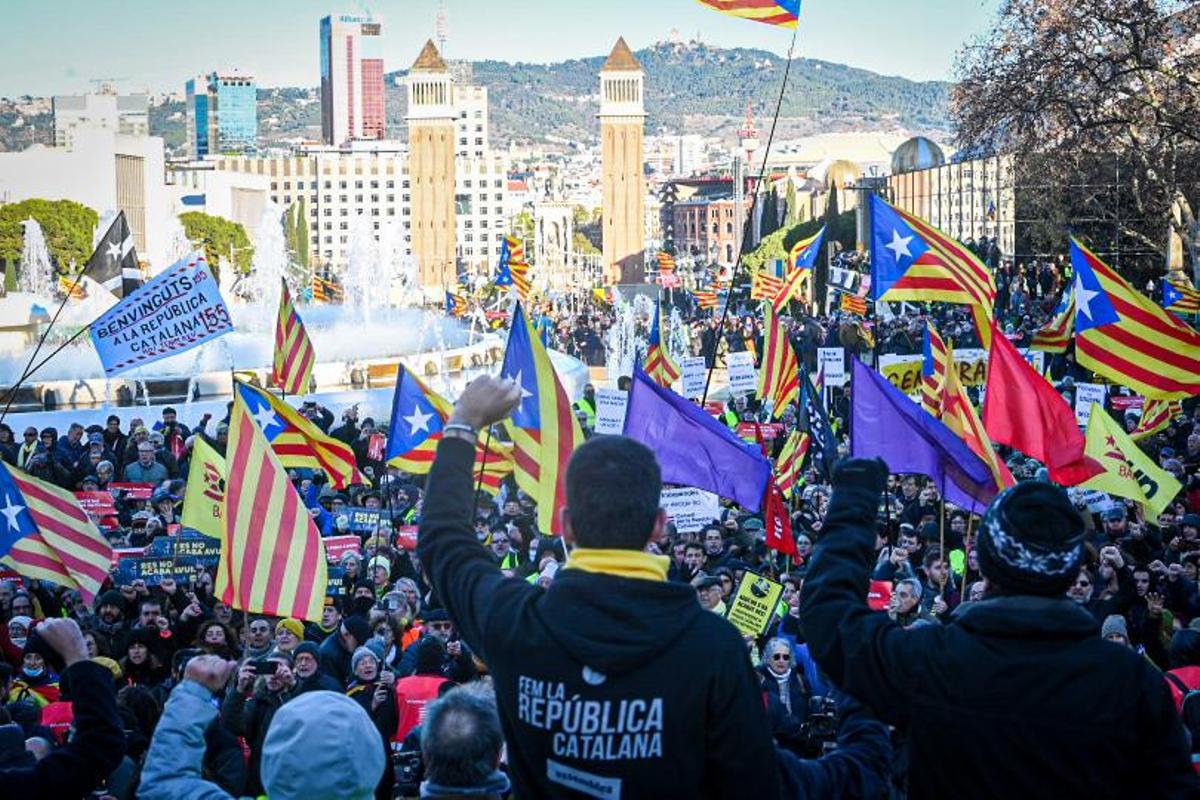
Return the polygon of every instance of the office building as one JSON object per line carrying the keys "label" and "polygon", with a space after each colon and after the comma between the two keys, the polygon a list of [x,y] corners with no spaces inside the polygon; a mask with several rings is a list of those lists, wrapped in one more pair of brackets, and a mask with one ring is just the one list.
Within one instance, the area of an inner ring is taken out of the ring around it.
{"label": "office building", "polygon": [[186,104],[187,138],[190,157],[197,158],[220,154],[254,153],[257,149],[257,87],[252,77],[235,72],[229,73],[215,72],[186,81]]}
{"label": "office building", "polygon": [[54,122],[54,147],[67,148],[72,147],[75,130],[79,128],[104,129],[127,136],[147,136],[149,131],[148,116],[149,100],[146,94],[119,95],[111,86],[104,86],[100,92],[81,95],[53,96],[52,103]]}
{"label": "office building", "polygon": [[337,146],[356,140],[381,140],[385,138],[386,118],[381,28],[383,23],[375,15],[329,15],[320,21],[320,74],[322,133],[325,144]]}

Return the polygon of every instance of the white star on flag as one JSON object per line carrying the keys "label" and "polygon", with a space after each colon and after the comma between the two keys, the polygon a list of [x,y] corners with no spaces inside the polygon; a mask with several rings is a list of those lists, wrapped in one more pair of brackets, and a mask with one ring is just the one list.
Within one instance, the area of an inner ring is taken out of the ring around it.
{"label": "white star on flag", "polygon": [[415,434],[419,431],[428,433],[429,429],[429,421],[435,416],[430,413],[422,413],[420,406],[415,406],[412,414],[403,418],[410,426],[411,433]]}
{"label": "white star on flag", "polygon": [[510,380],[513,380],[520,387],[521,393],[521,401],[524,402],[524,400],[533,396],[525,387],[522,380],[522,372],[520,369],[514,378],[512,375],[506,377]]}
{"label": "white star on flag", "polygon": [[20,530],[19,518],[20,514],[25,510],[24,506],[18,505],[13,502],[13,498],[5,495],[6,505],[0,509],[0,514],[3,514],[7,519],[7,523],[10,530]]}
{"label": "white star on flag", "polygon": [[106,250],[106,254],[108,258],[114,261],[119,261],[122,257],[122,245],[118,242],[114,242],[109,244]]}
{"label": "white star on flag", "polygon": [[1075,287],[1077,307],[1081,313],[1091,321],[1093,316],[1090,306],[1090,301],[1101,293],[1098,291],[1090,290],[1085,287],[1082,280],[1082,275],[1077,274],[1076,279]]}
{"label": "white star on flag", "polygon": [[911,253],[908,246],[914,237],[913,236],[901,237],[898,230],[894,229],[892,242],[886,245],[886,248],[893,251],[896,260],[899,261],[902,255],[911,258]]}
{"label": "white star on flag", "polygon": [[276,416],[272,409],[267,405],[263,405],[254,411],[252,415],[261,429],[265,434],[271,426],[278,424]]}

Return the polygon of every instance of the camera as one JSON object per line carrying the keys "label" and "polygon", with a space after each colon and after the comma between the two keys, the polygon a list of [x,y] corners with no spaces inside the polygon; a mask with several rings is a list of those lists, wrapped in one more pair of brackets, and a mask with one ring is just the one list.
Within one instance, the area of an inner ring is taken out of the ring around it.
{"label": "camera", "polygon": [[801,727],[801,747],[802,755],[807,758],[817,758],[836,749],[839,724],[839,714],[836,699],[826,696],[814,696],[809,699],[808,713]]}
{"label": "camera", "polygon": [[421,750],[401,750],[393,753],[393,760],[396,784],[395,785],[394,797],[400,798],[407,797],[414,797],[420,795],[420,786],[424,773]]}
{"label": "camera", "polygon": [[278,662],[260,659],[248,661],[251,672],[255,675],[274,675],[277,671],[279,666]]}

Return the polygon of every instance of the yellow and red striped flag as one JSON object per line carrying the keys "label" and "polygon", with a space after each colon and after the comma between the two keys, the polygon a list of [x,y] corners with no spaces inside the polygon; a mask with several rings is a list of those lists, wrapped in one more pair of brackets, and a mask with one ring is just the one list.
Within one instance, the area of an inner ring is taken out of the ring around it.
{"label": "yellow and red striped flag", "polygon": [[758,378],[757,394],[760,401],[772,403],[772,416],[778,417],[786,407],[797,402],[799,398],[799,363],[794,349],[785,329],[776,316],[770,304],[765,304],[763,316],[764,337],[763,352]]}
{"label": "yellow and red striped flag", "polygon": [[697,304],[700,309],[714,309],[718,307],[719,301],[718,293],[713,286],[705,289],[693,291],[692,294]]}
{"label": "yellow and red striped flag", "polygon": [[524,262],[514,262],[510,264],[510,270],[514,288],[520,300],[524,303],[528,302],[532,289],[532,280],[530,274],[530,268],[528,264]]}
{"label": "yellow and red striped flag", "polygon": [[1174,399],[1200,394],[1200,335],[1174,316],[1138,292],[1087,248],[1072,237],[1071,259],[1075,277],[1075,299],[1076,359],[1080,365],[1119,384],[1123,384],[1148,397],[1164,399]]}
{"label": "yellow and red striped flag", "polygon": [[1142,415],[1137,426],[1129,434],[1131,439],[1136,442],[1155,434],[1167,427],[1175,417],[1183,413],[1182,401],[1178,400],[1166,400],[1146,398]]}
{"label": "yellow and red striped flag", "polygon": [[759,270],[751,276],[751,290],[750,295],[751,299],[763,301],[773,301],[778,297],[784,286],[784,280],[765,270]]}
{"label": "yellow and red striped flag", "polygon": [[[430,388],[402,364],[399,368],[393,401],[386,452],[387,463],[411,474],[427,474],[435,458],[437,446],[442,437],[442,431],[453,409],[452,404]],[[483,440],[477,443],[475,480],[479,481],[482,470],[482,487],[493,494],[497,492],[503,479],[513,471],[511,445],[492,439],[485,453]]]}
{"label": "yellow and red striped flag", "polygon": [[0,511],[4,518],[0,525],[0,560],[25,577],[46,581],[77,589],[90,606],[109,573],[112,563],[112,549],[72,493],[0,462],[0,491],[3,495]]}
{"label": "yellow and red striped flag", "polygon": [[663,273],[672,273],[676,268],[676,263],[674,255],[664,250],[660,250],[657,254],[657,259],[659,267],[659,271]]}
{"label": "yellow and red striped flag", "polygon": [[798,20],[801,0],[698,0],[701,4],[728,15],[763,23],[788,28],[795,28]]}
{"label": "yellow and red striped flag", "polygon": [[286,393],[301,394],[309,391],[312,370],[315,359],[315,352],[299,315],[295,308],[285,281],[281,279],[281,293],[275,335],[274,361],[272,376],[273,384]]}
{"label": "yellow and red striped flag", "polygon": [[781,289],[773,299],[773,304],[776,312],[782,312],[790,300],[795,299],[805,302],[811,302],[812,271],[819,253],[826,227],[822,227],[816,234],[795,244],[789,254],[789,269],[785,276]]}
{"label": "yellow and red striped flag", "polygon": [[1035,333],[1031,345],[1031,349],[1055,353],[1064,353],[1070,342],[1074,332],[1075,308],[1074,292],[1072,287],[1065,287],[1059,304],[1056,308],[1051,319]]}
{"label": "yellow and red striped flag", "polygon": [[803,464],[811,443],[810,435],[800,430],[795,430],[789,437],[780,452],[775,465],[776,482],[778,487],[785,498],[789,498],[798,483]]}
{"label": "yellow and red striped flag", "polygon": [[515,479],[519,487],[537,502],[538,528],[543,532],[562,533],[561,510],[565,505],[565,472],[571,454],[583,441],[583,435],[569,398],[558,379],[544,346],[529,324],[522,306],[518,303],[515,308],[508,342],[502,367],[502,375],[520,385],[522,400],[506,425],[514,446]]}
{"label": "yellow and red striped flag", "polygon": [[1176,277],[1173,273],[1165,279],[1162,287],[1163,295],[1162,301],[1163,307],[1174,313],[1182,315],[1191,315],[1200,313],[1200,291],[1191,286],[1182,275]]}
{"label": "yellow and red striped flag", "polygon": [[927,322],[923,343],[923,350],[921,396],[922,407],[935,418],[940,418],[942,414],[942,397],[948,361],[948,347],[931,322]]}
{"label": "yellow and red striped flag", "polygon": [[849,293],[843,292],[840,299],[840,306],[842,311],[862,317],[867,315],[867,303],[866,299]]}
{"label": "yellow and red striped flag", "polygon": [[661,330],[662,316],[660,303],[656,301],[653,321],[648,342],[645,365],[646,374],[659,385],[665,387],[670,387],[681,375],[680,368],[671,357],[662,339]]}
{"label": "yellow and red striped flag", "polygon": [[228,475],[225,498],[225,532],[213,591],[227,606],[247,612],[320,622],[327,586],[326,554],[320,533],[242,395],[235,392],[230,418],[227,451]]}
{"label": "yellow and red striped flag", "polygon": [[290,405],[269,392],[239,381],[235,385],[235,393],[252,412],[252,417],[285,467],[321,469],[327,474],[331,486],[336,489],[344,489],[355,483],[369,483],[357,469],[355,455],[349,444],[330,436]]}
{"label": "yellow and red striped flag", "polygon": [[993,476],[998,491],[1014,485],[1015,481],[1006,464],[999,458],[979,417],[959,379],[952,349],[947,349],[945,377],[941,390],[942,423],[966,443],[969,448],[987,464]]}

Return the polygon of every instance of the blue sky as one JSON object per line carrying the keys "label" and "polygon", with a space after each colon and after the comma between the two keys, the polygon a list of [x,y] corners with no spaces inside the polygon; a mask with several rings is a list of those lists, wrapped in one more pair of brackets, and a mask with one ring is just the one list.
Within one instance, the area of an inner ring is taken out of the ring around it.
{"label": "blue sky", "polygon": [[[254,74],[262,85],[317,85],[317,20],[328,13],[370,11],[384,18],[385,67],[391,71],[411,64],[424,40],[433,34],[438,0],[236,0],[121,0],[111,3],[82,0],[4,0],[4,40],[0,50],[0,96],[76,92],[88,89],[90,79],[118,78],[121,90],[179,91],[187,77],[206,70],[235,67]],[[663,39],[676,27],[687,39],[698,33],[706,42],[728,46],[753,46],[784,53],[790,36],[787,31],[720,15],[691,0],[444,0],[449,22],[448,51],[449,57],[547,62],[606,53],[618,35],[624,35],[634,50]],[[963,42],[986,29],[1000,0],[804,0],[798,54],[922,80],[949,78],[955,52]]]}

